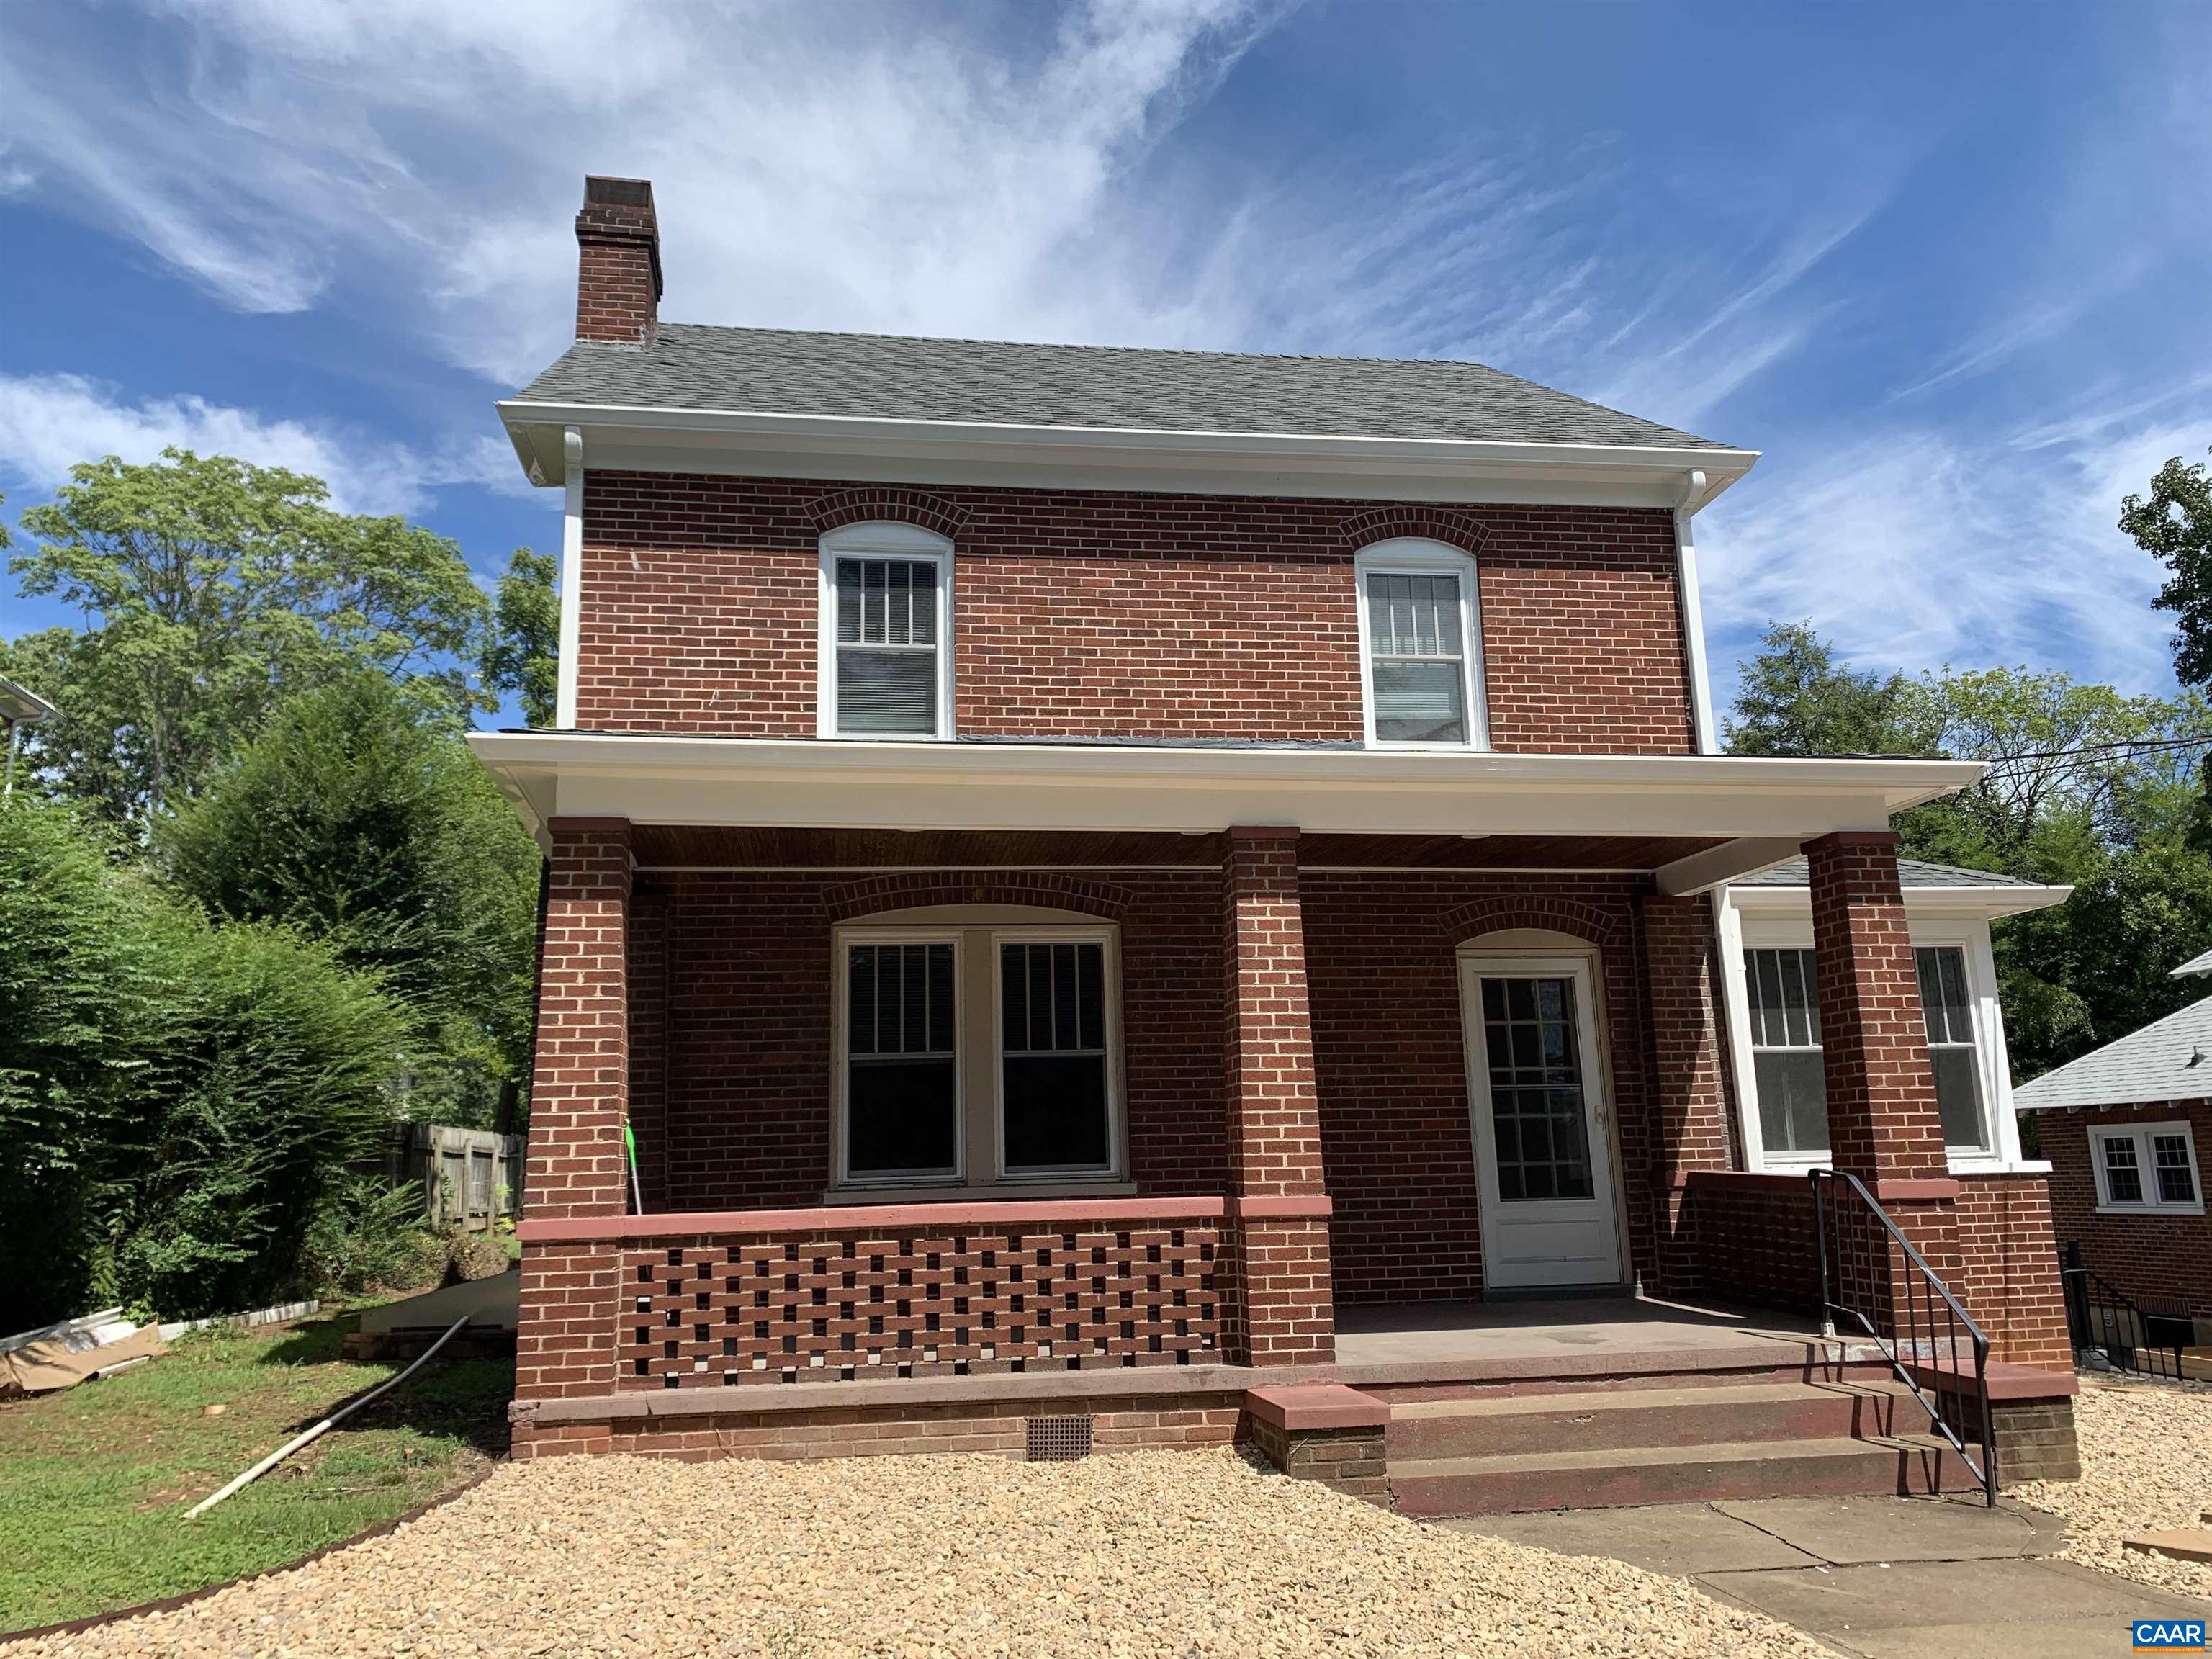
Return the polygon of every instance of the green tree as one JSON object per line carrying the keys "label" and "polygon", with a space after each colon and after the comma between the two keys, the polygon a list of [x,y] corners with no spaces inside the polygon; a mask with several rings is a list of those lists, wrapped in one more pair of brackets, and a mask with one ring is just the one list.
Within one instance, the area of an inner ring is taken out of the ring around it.
{"label": "green tree", "polygon": [[2203,463],[2185,464],[2179,456],[2171,458],[2154,477],[2148,498],[2132,494],[2124,498],[2118,527],[2167,567],[2170,576],[2154,604],[2179,616],[2179,628],[2174,641],[2177,677],[2185,686],[2212,684],[2212,481]]}
{"label": "green tree", "polygon": [[139,866],[118,858],[115,833],[73,805],[18,794],[0,814],[0,1327],[20,1328],[116,1300],[180,1316],[259,1304],[298,1286],[298,1251],[331,1186],[388,1125],[409,1028],[404,1013],[371,976],[346,969],[330,951],[279,927],[211,927],[196,907],[168,897]]}
{"label": "green tree", "polygon": [[559,607],[556,588],[557,562],[553,556],[535,554],[527,547],[516,549],[497,586],[492,628],[483,660],[481,679],[486,690],[518,694],[526,725],[550,728],[556,718]]}
{"label": "green tree", "polygon": [[284,694],[366,665],[443,698],[459,712],[478,704],[463,665],[473,660],[489,607],[453,543],[400,519],[334,513],[319,479],[172,448],[153,465],[129,465],[114,457],[78,467],[55,500],[21,515],[33,545],[9,560],[26,594],[54,597],[83,613],[82,629],[53,629],[15,641],[0,658],[0,671],[40,686],[63,713],[29,734],[34,761],[70,793],[118,820],[143,819],[199,788],[222,756],[251,737]]}
{"label": "green tree", "polygon": [[1929,752],[1930,738],[1905,677],[1853,670],[1838,661],[1833,647],[1820,638],[1808,623],[1771,623],[1756,654],[1741,667],[1739,689],[1724,726],[1725,747],[1731,754],[1802,756]]}
{"label": "green tree", "polygon": [[287,701],[260,734],[155,828],[155,848],[174,883],[221,918],[280,923],[326,944],[344,964],[374,974],[412,1014],[413,1115],[450,1121],[488,1121],[500,1087],[524,1073],[539,866],[538,849],[465,745],[448,708],[375,675],[358,672]]}

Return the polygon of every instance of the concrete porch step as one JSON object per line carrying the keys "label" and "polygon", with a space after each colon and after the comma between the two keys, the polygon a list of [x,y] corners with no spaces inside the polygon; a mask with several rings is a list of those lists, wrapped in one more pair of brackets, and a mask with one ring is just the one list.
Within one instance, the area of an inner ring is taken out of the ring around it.
{"label": "concrete porch step", "polygon": [[1972,1489],[1978,1484],[1955,1452],[1942,1440],[1915,1436],[1857,1438],[1840,1436],[1711,1445],[1611,1448],[1491,1456],[1390,1460],[1389,1481],[1395,1509],[1409,1516],[1439,1516],[1765,1498],[1927,1494]]}
{"label": "concrete porch step", "polygon": [[1612,1448],[1716,1446],[1735,1443],[1876,1436],[1926,1426],[1901,1385],[1870,1380],[1848,1382],[1807,1382],[1795,1380],[1542,1394],[1503,1394],[1489,1397],[1393,1401],[1387,1443],[1393,1462],[1510,1455]]}

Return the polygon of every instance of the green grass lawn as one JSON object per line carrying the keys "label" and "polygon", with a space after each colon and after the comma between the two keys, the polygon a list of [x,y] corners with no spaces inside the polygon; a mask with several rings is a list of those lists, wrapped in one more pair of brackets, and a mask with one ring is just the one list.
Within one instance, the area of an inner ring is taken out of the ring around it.
{"label": "green grass lawn", "polygon": [[505,1450],[512,1360],[440,1360],[197,1522],[184,1522],[185,1510],[347,1399],[397,1374],[398,1364],[345,1363],[337,1348],[356,1320],[348,1314],[273,1331],[191,1334],[151,1362],[58,1395],[0,1404],[0,1632],[134,1605],[288,1564],[390,1519],[471,1478]]}

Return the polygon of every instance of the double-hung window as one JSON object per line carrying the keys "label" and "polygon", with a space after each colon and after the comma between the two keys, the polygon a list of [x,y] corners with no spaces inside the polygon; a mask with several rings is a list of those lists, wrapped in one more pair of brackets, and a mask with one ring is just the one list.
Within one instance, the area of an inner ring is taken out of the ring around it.
{"label": "double-hung window", "polygon": [[915,926],[856,926],[838,931],[839,1010],[836,1095],[836,1185],[847,1187],[968,1186],[1054,1181],[1115,1182],[1123,1166],[1118,1030],[1118,957],[1115,929],[1103,925],[1010,921],[1010,911],[936,909]]}
{"label": "double-hung window", "polygon": [[1380,746],[1480,747],[1486,743],[1474,560],[1444,544],[1407,538],[1377,544],[1364,550],[1355,561],[1361,627],[1363,690],[1368,743]]}
{"label": "double-hung window", "polygon": [[872,521],[830,531],[821,540],[818,710],[817,734],[825,737],[927,739],[951,736],[951,544],[915,525]]}
{"label": "double-hung window", "polygon": [[1813,951],[1808,948],[1752,949],[1744,952],[1754,1076],[1763,1146],[1768,1155],[1826,1154],[1829,1146],[1822,1043]]}
{"label": "double-hung window", "polygon": [[[1750,1054],[1764,1156],[1777,1162],[1818,1161],[1829,1152],[1824,1050],[1813,950],[1796,945],[1754,945],[1742,952]],[[1966,947],[1954,943],[1915,946],[1914,954],[1932,1081],[1948,1152],[1955,1158],[1990,1158],[1996,1147]]]}
{"label": "double-hung window", "polygon": [[2185,1121],[2093,1127],[2088,1133],[2100,1211],[2120,1212],[2152,1212],[2202,1215],[2203,1204],[2191,1127]]}
{"label": "double-hung window", "polygon": [[1983,1153],[1990,1151],[1990,1139],[1979,1079],[1979,1067],[1964,949],[1957,945],[1916,947],[1915,956],[1934,1085],[1947,1147],[1953,1152]]}

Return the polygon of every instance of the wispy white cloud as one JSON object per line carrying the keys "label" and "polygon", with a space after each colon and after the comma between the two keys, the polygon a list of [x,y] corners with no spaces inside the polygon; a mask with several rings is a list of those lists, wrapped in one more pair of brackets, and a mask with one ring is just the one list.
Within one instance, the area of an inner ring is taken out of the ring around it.
{"label": "wispy white cloud", "polygon": [[73,374],[0,377],[0,477],[18,495],[46,495],[66,481],[70,465],[111,454],[136,464],[153,461],[167,447],[227,455],[321,477],[331,487],[331,504],[340,511],[384,514],[419,513],[442,486],[475,483],[508,491],[522,488],[511,449],[494,436],[427,450],[379,440],[333,425],[265,417],[248,409],[219,404],[191,394],[132,398],[118,389]]}

